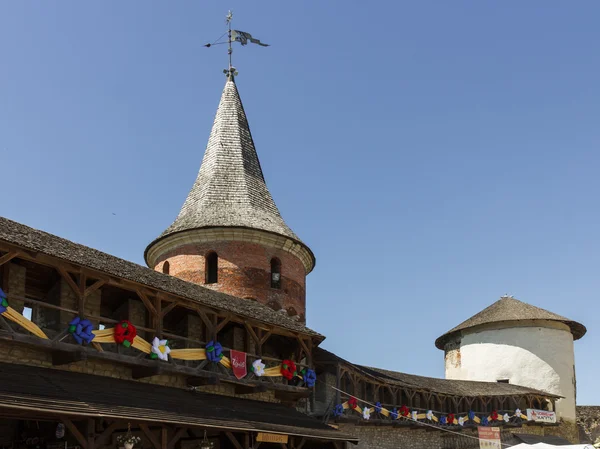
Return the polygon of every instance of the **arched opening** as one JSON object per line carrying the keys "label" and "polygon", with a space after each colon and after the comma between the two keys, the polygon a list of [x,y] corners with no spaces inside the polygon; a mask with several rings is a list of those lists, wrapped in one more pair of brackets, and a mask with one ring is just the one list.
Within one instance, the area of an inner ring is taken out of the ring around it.
{"label": "arched opening", "polygon": [[209,252],[205,257],[205,283],[209,284],[218,283],[218,255],[214,252]]}
{"label": "arched opening", "polygon": [[170,265],[168,261],[165,261],[162,268],[162,272],[165,274],[169,274],[170,270]]}
{"label": "arched opening", "polygon": [[277,258],[271,258],[271,288],[280,289],[281,287],[281,261]]}

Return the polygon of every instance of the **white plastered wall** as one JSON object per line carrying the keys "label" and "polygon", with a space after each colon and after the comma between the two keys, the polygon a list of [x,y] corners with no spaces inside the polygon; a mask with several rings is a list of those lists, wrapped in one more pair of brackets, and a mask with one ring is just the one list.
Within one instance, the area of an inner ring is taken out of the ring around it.
{"label": "white plastered wall", "polygon": [[447,345],[445,366],[446,378],[451,379],[486,381],[495,382],[501,379],[509,379],[510,383],[538,389],[565,397],[556,403],[557,417],[575,421],[575,397],[576,392],[574,364],[574,348],[572,335],[568,327],[562,323],[546,322],[529,323],[506,323],[505,327],[496,325],[465,331],[459,343]]}

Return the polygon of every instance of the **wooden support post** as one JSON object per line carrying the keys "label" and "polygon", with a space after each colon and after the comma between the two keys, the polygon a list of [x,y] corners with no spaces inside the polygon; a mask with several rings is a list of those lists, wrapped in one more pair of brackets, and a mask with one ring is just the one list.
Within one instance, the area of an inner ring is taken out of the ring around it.
{"label": "wooden support post", "polygon": [[167,428],[163,426],[161,429],[161,449],[168,449],[168,435]]}
{"label": "wooden support post", "polygon": [[87,422],[87,449],[95,449],[95,434],[96,436],[95,427],[95,423],[94,419],[88,419]]}
{"label": "wooden support post", "polygon": [[171,439],[167,445],[167,449],[174,449],[174,448],[176,444],[187,432],[187,428],[183,427],[181,428],[179,428],[179,429]]}
{"label": "wooden support post", "polygon": [[117,428],[119,427],[120,423],[116,421],[112,423],[97,437],[96,436],[95,443],[96,448],[98,448],[102,447],[106,445],[109,439]]}
{"label": "wooden support post", "polygon": [[163,329],[162,303],[162,300],[159,294],[157,294],[155,300],[156,320],[155,325],[155,329],[156,337],[161,338]]}

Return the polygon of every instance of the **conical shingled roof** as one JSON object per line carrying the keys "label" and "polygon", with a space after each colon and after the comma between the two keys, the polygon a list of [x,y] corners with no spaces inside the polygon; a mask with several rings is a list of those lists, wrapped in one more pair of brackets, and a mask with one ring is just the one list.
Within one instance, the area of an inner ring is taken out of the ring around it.
{"label": "conical shingled roof", "polygon": [[533,320],[544,320],[561,322],[569,326],[575,340],[581,338],[586,332],[586,328],[581,324],[559,315],[523,302],[511,297],[504,296],[499,300],[446,333],[437,339],[436,338],[435,346],[442,350],[447,341],[461,331],[485,324],[510,321]]}
{"label": "conical shingled roof", "polygon": [[176,220],[161,234],[159,238],[150,244],[146,252],[158,241],[172,234],[193,229],[216,227],[237,227],[257,229],[281,235],[290,238],[306,247],[284,221],[266,185],[242,103],[233,76],[229,76],[225,85],[201,166],[196,180]]}

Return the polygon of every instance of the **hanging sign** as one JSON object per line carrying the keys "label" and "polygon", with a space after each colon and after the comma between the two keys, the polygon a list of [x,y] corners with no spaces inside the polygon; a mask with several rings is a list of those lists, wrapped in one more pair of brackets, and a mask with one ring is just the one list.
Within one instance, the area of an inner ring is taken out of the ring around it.
{"label": "hanging sign", "polygon": [[288,435],[276,434],[258,432],[256,439],[257,442],[280,443],[287,444],[288,442]]}
{"label": "hanging sign", "polygon": [[556,423],[556,416],[555,412],[547,411],[532,409],[527,409],[527,417],[528,421],[540,422],[545,423]]}
{"label": "hanging sign", "polygon": [[231,363],[232,369],[234,374],[237,379],[241,379],[247,375],[246,353],[238,351],[230,350]]}
{"label": "hanging sign", "polygon": [[478,432],[480,447],[480,449],[501,449],[500,428],[496,427],[482,427],[478,427]]}

